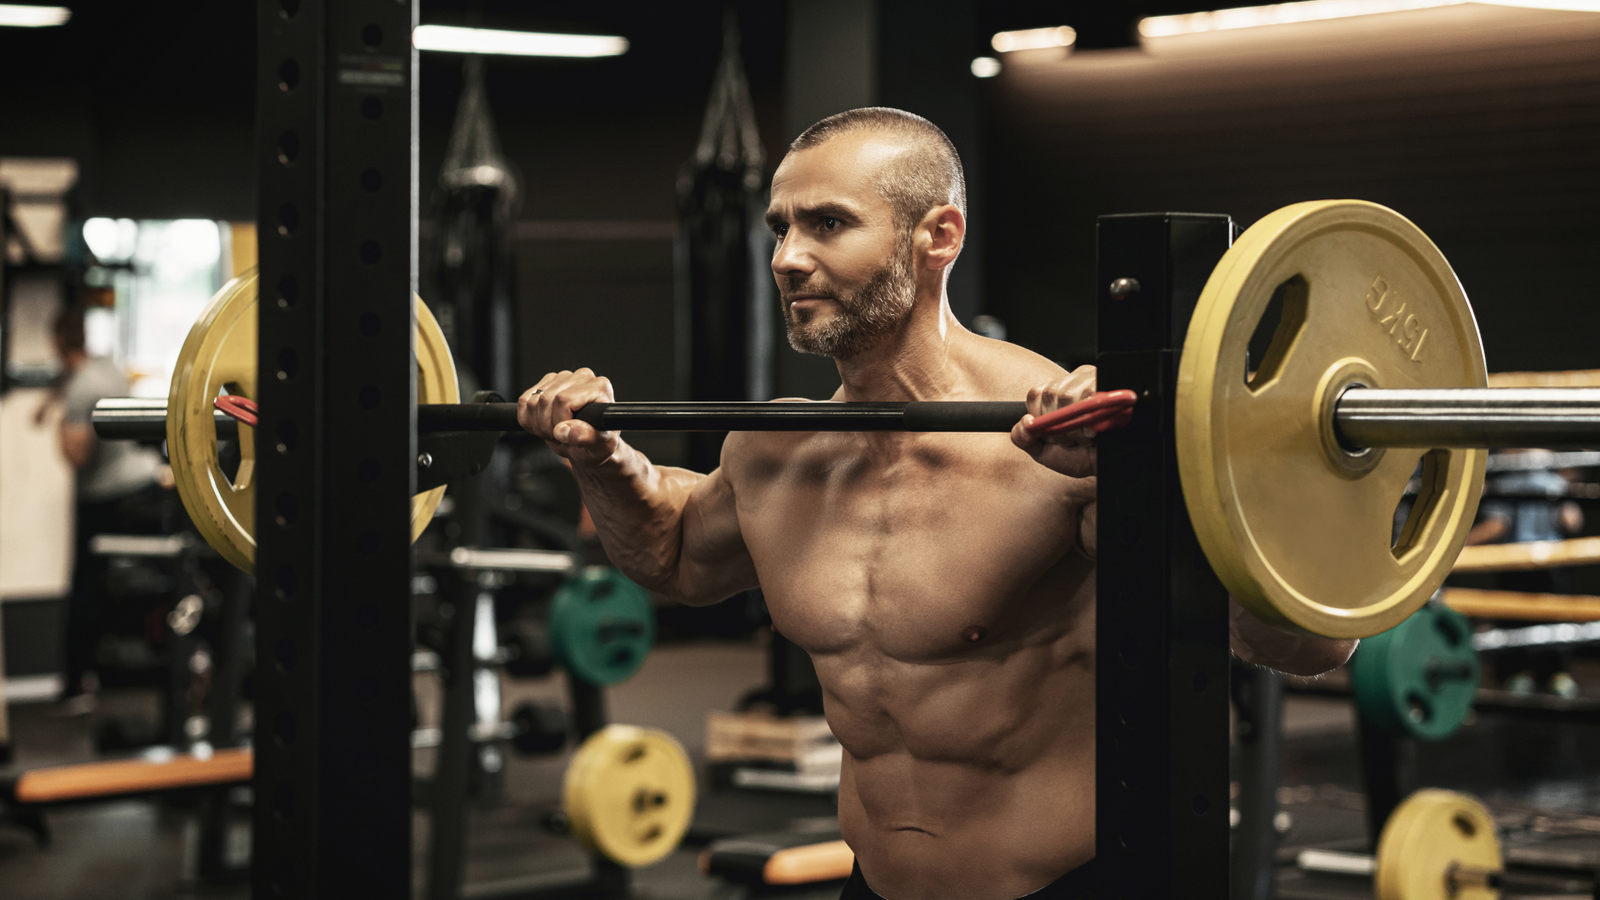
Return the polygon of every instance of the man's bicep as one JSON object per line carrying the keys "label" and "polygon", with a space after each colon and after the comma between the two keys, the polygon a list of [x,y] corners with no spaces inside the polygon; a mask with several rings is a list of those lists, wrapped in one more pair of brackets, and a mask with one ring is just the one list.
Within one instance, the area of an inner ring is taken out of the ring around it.
{"label": "man's bicep", "polygon": [[678,579],[683,601],[695,605],[715,603],[739,591],[757,586],[755,570],[740,528],[733,489],[724,470],[719,468],[698,483],[690,495],[683,514],[683,534]]}

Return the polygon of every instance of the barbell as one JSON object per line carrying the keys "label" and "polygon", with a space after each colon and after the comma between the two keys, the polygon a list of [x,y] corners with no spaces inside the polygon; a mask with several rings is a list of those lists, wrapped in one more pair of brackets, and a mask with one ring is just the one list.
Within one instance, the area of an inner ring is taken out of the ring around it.
{"label": "barbell", "polygon": [[[1420,229],[1391,209],[1359,200],[1303,202],[1273,212],[1247,229],[1217,264],[1197,303],[1180,357],[1174,406],[1178,467],[1190,517],[1210,563],[1236,599],[1261,619],[1331,637],[1359,639],[1386,631],[1418,609],[1442,582],[1465,542],[1482,488],[1488,446],[1600,447],[1600,388],[1490,388],[1473,310],[1446,259]],[[231,480],[216,462],[216,436],[232,426],[213,410],[219,391],[251,395],[255,377],[254,274],[225,286],[189,334],[167,401],[107,401],[94,412],[95,427],[104,438],[166,436],[180,493],[206,539],[246,568],[253,556],[252,428],[236,426],[244,464]],[[615,403],[586,405],[575,416],[604,430],[1009,432],[1026,410],[1021,402],[894,402],[890,403]],[[453,367],[437,323],[418,300],[418,429],[420,433],[517,430],[515,403],[459,403]],[[1270,305],[1280,310],[1268,349],[1252,367],[1247,349]],[[1397,539],[1392,526],[1396,506],[1420,469],[1415,503]],[[420,533],[438,500],[437,488],[413,500],[413,535]]]}

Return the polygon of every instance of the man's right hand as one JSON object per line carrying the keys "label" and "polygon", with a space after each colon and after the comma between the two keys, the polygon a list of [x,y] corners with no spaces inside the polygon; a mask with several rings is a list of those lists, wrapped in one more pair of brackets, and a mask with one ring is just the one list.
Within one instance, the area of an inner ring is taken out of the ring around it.
{"label": "man's right hand", "polygon": [[612,457],[621,442],[617,432],[598,430],[589,424],[572,418],[575,411],[592,402],[614,402],[614,393],[610,381],[585,367],[574,371],[564,371],[547,374],[518,399],[518,422],[528,432],[542,438],[554,452],[579,466],[597,466]]}

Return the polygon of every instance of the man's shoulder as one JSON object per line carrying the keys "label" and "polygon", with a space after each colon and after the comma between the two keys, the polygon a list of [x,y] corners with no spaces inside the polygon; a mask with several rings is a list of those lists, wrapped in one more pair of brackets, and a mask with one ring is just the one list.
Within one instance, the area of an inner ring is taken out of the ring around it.
{"label": "man's shoulder", "polygon": [[1000,388],[1008,395],[1021,395],[1034,386],[1064,378],[1068,373],[1065,368],[1040,354],[1016,344],[975,335],[978,351],[974,356],[977,367],[986,381]]}

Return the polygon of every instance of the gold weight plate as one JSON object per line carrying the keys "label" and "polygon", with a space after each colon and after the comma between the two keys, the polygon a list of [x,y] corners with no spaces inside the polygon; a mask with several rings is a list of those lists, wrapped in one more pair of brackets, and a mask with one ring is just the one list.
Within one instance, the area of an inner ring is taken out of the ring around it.
{"label": "gold weight plate", "polygon": [[565,773],[563,799],[572,834],[586,846],[623,865],[638,867],[657,863],[678,846],[692,819],[697,797],[693,769],[685,751],[671,735],[661,731],[625,725],[610,725],[586,739],[574,754]]}
{"label": "gold weight plate", "polygon": [[[254,470],[256,429],[241,424],[238,429],[241,462],[232,480],[222,469],[218,456],[213,401],[223,391],[256,400],[258,274],[254,267],[227,283],[211,300],[187,336],[177,360],[169,392],[167,426],[168,451],[179,496],[202,537],[228,561],[246,571],[253,571],[255,510]],[[425,304],[415,299],[418,403],[459,403],[459,390],[450,351],[440,328]],[[446,488],[441,486],[414,496],[412,503],[412,537],[414,541],[430,521]]]}
{"label": "gold weight plate", "polygon": [[1377,850],[1375,888],[1378,900],[1499,900],[1501,891],[1465,880],[1452,884],[1451,871],[1464,868],[1487,872],[1501,872],[1504,862],[1495,824],[1486,808],[1473,797],[1445,790],[1429,789],[1416,792],[1397,807],[1384,825]]}
{"label": "gold weight plate", "polygon": [[[1481,491],[1486,455],[1484,450],[1370,450],[1358,456],[1340,448],[1332,430],[1332,406],[1344,386],[1355,383],[1377,388],[1483,387],[1488,380],[1476,323],[1460,284],[1442,254],[1416,226],[1390,209],[1361,200],[1298,203],[1265,216],[1242,235],[1213,271],[1197,304],[1180,359],[1175,412],[1179,471],[1190,516],[1209,561],[1235,598],[1259,618],[1331,637],[1360,638],[1383,632],[1408,617],[1443,582],[1466,539]],[[1252,335],[1281,285],[1281,324],[1252,374],[1246,371]],[[1415,511],[1395,542],[1395,510],[1420,458],[1426,461]]]}

